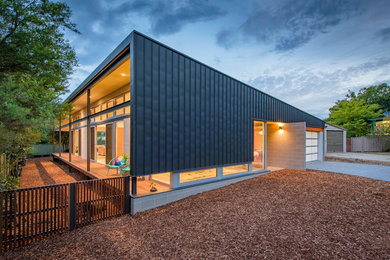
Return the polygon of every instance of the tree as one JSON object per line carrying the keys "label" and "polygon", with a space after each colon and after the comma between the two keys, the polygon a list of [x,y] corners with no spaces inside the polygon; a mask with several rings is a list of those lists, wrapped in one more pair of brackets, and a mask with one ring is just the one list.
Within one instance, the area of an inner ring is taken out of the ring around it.
{"label": "tree", "polygon": [[64,37],[64,33],[66,29],[79,33],[74,25],[70,20],[71,12],[69,8],[66,4],[59,2],[53,2],[46,0],[0,0],[0,53],[1,57],[0,62],[0,77],[3,77],[6,73],[23,72],[35,75],[35,76],[46,79],[48,84],[57,91],[63,91],[66,81],[67,76],[72,72],[72,67],[77,64],[74,51]]}
{"label": "tree", "polygon": [[44,81],[27,74],[19,74],[6,77],[4,81],[0,83],[0,153],[5,153],[15,159],[19,158],[25,155],[31,146],[40,140],[42,134],[48,129],[53,129],[53,122],[60,114],[64,114],[68,105],[62,105],[56,92],[52,90],[47,90]]}
{"label": "tree", "polygon": [[355,99],[362,99],[368,104],[378,104],[380,108],[384,110],[385,111],[390,111],[390,86],[385,83],[376,86],[375,85],[365,88],[360,89],[356,95],[355,93],[350,91],[349,95],[354,96]]}
{"label": "tree", "polygon": [[71,12],[67,4],[45,0],[0,0],[0,153],[5,153],[15,159],[26,154],[32,144],[39,142],[42,134],[53,128],[53,124],[60,114],[64,114],[69,107],[67,105],[63,105],[59,97],[67,91],[67,79],[77,62],[74,50],[64,36],[66,30],[78,33],[75,24],[70,21]]}
{"label": "tree", "polygon": [[366,104],[363,99],[346,99],[337,101],[335,105],[329,109],[330,113],[329,117],[326,121],[330,123],[347,129],[348,137],[363,136],[368,134],[370,130],[369,126],[367,124],[367,119],[374,118],[378,117],[382,115],[382,110],[380,110],[380,106],[377,104]]}

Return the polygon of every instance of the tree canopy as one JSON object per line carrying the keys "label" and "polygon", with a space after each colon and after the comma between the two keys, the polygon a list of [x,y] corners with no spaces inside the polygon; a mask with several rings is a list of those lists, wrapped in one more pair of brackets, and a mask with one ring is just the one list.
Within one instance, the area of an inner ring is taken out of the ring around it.
{"label": "tree canopy", "polygon": [[368,119],[378,118],[383,116],[383,111],[390,111],[390,86],[384,82],[383,84],[375,85],[365,88],[360,89],[357,93],[349,90],[344,99],[337,101],[335,105],[329,109],[330,113],[329,118],[325,121],[345,128],[348,130],[348,137],[357,136],[363,136],[370,133],[370,129]]}
{"label": "tree canopy", "polygon": [[390,86],[385,83],[375,86],[371,86],[367,88],[362,88],[358,93],[356,96],[358,99],[362,99],[368,104],[378,104],[380,108],[384,110],[385,111],[390,111]]}
{"label": "tree canopy", "polygon": [[370,129],[367,123],[367,119],[379,117],[383,112],[379,110],[380,106],[376,104],[368,104],[362,99],[351,99],[349,100],[341,100],[337,102],[334,106],[329,109],[330,113],[329,117],[326,121],[330,123],[347,129],[348,137],[359,136],[363,136],[368,134]]}
{"label": "tree canopy", "polygon": [[64,37],[65,30],[69,30],[78,32],[75,26],[70,20],[71,12],[69,8],[66,4],[59,2],[53,2],[46,0],[37,1],[33,0],[0,0],[0,53],[1,57],[0,62],[0,77],[4,77],[5,74],[12,73],[28,73],[47,81],[46,84],[58,91],[64,90],[64,84],[67,77],[76,63],[75,53]]}
{"label": "tree canopy", "polygon": [[58,115],[64,112],[65,107],[59,97],[67,91],[68,77],[77,63],[75,52],[65,37],[65,32],[70,31],[78,33],[75,24],[71,22],[71,11],[65,3],[46,0],[0,0],[0,153],[6,153],[16,158],[24,155],[32,144],[39,142],[42,134],[49,128],[53,128],[53,123]]}

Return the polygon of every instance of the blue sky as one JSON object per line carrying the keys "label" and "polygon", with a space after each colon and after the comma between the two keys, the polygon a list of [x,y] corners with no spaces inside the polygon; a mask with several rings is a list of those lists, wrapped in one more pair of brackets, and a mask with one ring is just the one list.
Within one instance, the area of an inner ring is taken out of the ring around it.
{"label": "blue sky", "polygon": [[243,0],[204,1],[200,0],[183,1],[169,0],[119,0],[115,1],[91,0],[70,0],[66,3],[71,7],[73,14],[72,20],[76,23],[81,34],[67,33],[66,36],[76,51],[80,66],[76,68],[69,82],[71,91],[75,89],[128,34],[134,29],[154,38],[196,59],[278,98],[321,118],[327,118],[329,108],[339,99],[343,98],[348,89],[357,90],[363,87],[385,82],[390,84],[390,0],[265,0],[261,1]]}

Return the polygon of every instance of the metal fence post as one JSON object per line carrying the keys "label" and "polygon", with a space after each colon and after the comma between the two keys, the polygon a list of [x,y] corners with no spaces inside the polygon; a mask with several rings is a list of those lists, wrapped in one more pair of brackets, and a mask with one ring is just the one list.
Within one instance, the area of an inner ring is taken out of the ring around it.
{"label": "metal fence post", "polygon": [[75,226],[75,183],[70,183],[69,190],[70,194],[69,195],[69,229],[70,231],[74,230]]}
{"label": "metal fence post", "polygon": [[126,176],[124,180],[125,182],[125,190],[124,188],[125,196],[125,213],[128,214],[130,213],[130,176]]}
{"label": "metal fence post", "polygon": [[136,196],[137,194],[137,177],[131,177],[131,194],[132,196]]}

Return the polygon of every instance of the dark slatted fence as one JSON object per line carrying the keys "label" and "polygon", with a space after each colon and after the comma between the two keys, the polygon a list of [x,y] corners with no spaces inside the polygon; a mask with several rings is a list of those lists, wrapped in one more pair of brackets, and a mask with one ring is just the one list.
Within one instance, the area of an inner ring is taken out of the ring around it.
{"label": "dark slatted fence", "polygon": [[128,194],[125,189],[126,181],[126,177],[117,178],[98,180],[84,181],[75,183],[75,227],[80,227],[101,220],[111,217],[121,215],[126,212],[126,197]]}
{"label": "dark slatted fence", "polygon": [[66,231],[115,216],[118,216],[129,212],[129,185],[130,177],[122,177],[106,179],[84,181],[66,184],[61,184],[4,191],[0,192],[0,243],[1,251],[5,251],[31,243],[52,235]]}

